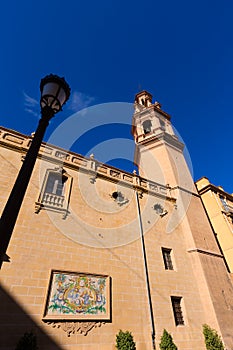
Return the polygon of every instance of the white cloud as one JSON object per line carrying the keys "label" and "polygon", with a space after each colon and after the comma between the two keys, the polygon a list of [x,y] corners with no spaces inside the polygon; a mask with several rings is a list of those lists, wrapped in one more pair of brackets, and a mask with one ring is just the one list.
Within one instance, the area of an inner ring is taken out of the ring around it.
{"label": "white cloud", "polygon": [[81,110],[89,106],[94,102],[95,98],[78,91],[74,91],[71,95],[70,101],[68,101],[68,108],[74,112],[80,111]]}
{"label": "white cloud", "polygon": [[[69,110],[73,112],[77,112],[89,106],[94,102],[95,98],[92,97],[81,92],[75,91],[71,94],[71,95],[70,99],[67,104]],[[24,98],[24,108],[26,112],[31,114],[39,118],[40,114],[39,101],[28,95],[27,93],[23,92]]]}
{"label": "white cloud", "polygon": [[33,111],[33,110],[29,108],[25,108],[25,111],[37,117],[39,116],[39,113],[35,111]]}
{"label": "white cloud", "polygon": [[39,101],[38,101],[30,96],[24,92],[23,93],[24,97],[24,101],[25,111],[37,117],[39,117]]}
{"label": "white cloud", "polygon": [[39,102],[35,99],[31,97],[24,92],[25,104],[27,106],[35,106],[39,104]]}

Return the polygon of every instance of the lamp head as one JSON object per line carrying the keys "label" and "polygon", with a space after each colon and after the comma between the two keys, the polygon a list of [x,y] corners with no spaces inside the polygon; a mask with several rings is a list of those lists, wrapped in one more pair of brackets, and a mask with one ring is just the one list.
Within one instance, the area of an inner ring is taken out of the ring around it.
{"label": "lamp head", "polygon": [[41,109],[41,113],[44,114],[48,114],[52,116],[58,112],[62,110],[62,107],[70,97],[70,88],[68,84],[66,83],[65,79],[60,77],[56,75],[51,74],[44,77],[41,81],[40,85],[41,97],[40,103]]}

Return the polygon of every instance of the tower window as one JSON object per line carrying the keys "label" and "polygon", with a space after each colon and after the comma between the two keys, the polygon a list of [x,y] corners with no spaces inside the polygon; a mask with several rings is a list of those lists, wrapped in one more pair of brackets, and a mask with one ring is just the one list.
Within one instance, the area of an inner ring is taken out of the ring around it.
{"label": "tower window", "polygon": [[166,125],[164,120],[160,119],[159,118],[161,129],[164,130],[166,129]]}
{"label": "tower window", "polygon": [[151,132],[151,130],[152,124],[150,120],[147,120],[143,122],[144,135],[145,134],[147,134]]}
{"label": "tower window", "polygon": [[162,248],[162,252],[164,263],[164,265],[166,270],[174,270],[172,261],[171,252],[173,250],[166,248]]}
{"label": "tower window", "polygon": [[225,198],[221,195],[219,197],[223,206],[226,211],[229,211],[228,205]]}
{"label": "tower window", "polygon": [[183,313],[182,312],[181,305],[182,297],[172,296],[171,295],[171,300],[172,304],[173,312],[176,326],[180,325],[184,325]]}

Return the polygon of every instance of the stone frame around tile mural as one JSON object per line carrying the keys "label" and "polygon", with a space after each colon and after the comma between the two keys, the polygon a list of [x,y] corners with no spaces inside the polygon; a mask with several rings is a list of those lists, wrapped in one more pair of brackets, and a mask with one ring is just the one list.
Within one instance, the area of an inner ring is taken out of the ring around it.
{"label": "stone frame around tile mural", "polygon": [[55,326],[55,322],[81,322],[96,323],[110,321],[111,319],[111,307],[110,276],[96,274],[76,272],[52,270],[51,273],[45,306],[42,320]]}

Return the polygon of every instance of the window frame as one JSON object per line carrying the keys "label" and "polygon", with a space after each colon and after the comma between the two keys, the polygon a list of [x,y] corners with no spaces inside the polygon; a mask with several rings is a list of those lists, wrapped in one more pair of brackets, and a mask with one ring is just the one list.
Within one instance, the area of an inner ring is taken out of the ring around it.
{"label": "window frame", "polygon": [[161,247],[162,254],[164,266],[165,268],[165,270],[169,270],[173,271],[175,270],[174,266],[172,250],[173,249],[169,248]]}
{"label": "window frame", "polygon": [[[35,203],[35,213],[39,213],[41,209],[50,210],[62,213],[65,220],[69,212],[68,210],[71,190],[73,178],[61,167],[57,167],[53,169],[47,169],[45,173],[38,199]],[[58,185],[55,192],[55,184],[51,186],[52,190],[47,191],[49,184],[48,185],[49,178],[55,174],[59,180],[59,178],[64,179],[64,183],[61,194],[57,193]]]}
{"label": "window frame", "polygon": [[147,119],[143,121],[142,124],[144,134],[147,135],[151,133],[152,131],[152,123],[150,119]]}
{"label": "window frame", "polygon": [[[53,171],[49,172],[47,180],[45,186],[45,193],[47,193],[59,196],[64,196],[65,190],[65,185],[68,179],[67,176],[64,175],[57,172],[51,172]],[[51,191],[49,188],[49,187],[52,189]]]}
{"label": "window frame", "polygon": [[171,301],[173,313],[174,319],[176,326],[185,326],[184,315],[182,308],[183,300],[184,299],[180,296],[171,296]]}

